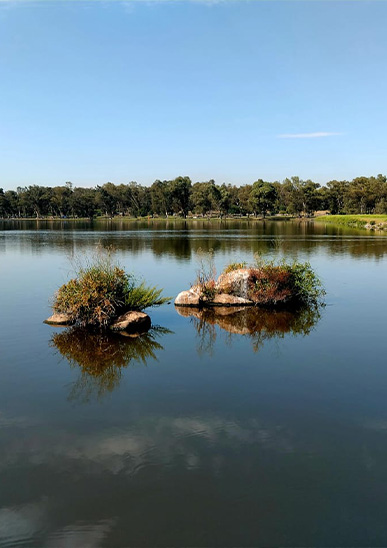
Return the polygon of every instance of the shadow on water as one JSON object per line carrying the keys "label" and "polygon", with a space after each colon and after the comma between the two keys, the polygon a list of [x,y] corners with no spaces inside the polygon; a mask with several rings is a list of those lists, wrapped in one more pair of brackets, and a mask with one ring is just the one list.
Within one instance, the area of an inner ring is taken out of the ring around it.
{"label": "shadow on water", "polygon": [[200,355],[208,353],[212,355],[215,342],[217,338],[216,326],[226,332],[228,342],[232,344],[233,337],[240,335],[248,337],[251,341],[254,352],[258,352],[267,340],[283,338],[288,334],[295,336],[305,336],[309,334],[321,317],[321,310],[317,308],[301,308],[293,311],[285,310],[276,311],[251,307],[246,308],[218,307],[204,309],[192,307],[176,307],[177,312],[182,316],[190,318],[196,330],[198,339],[197,350]]}
{"label": "shadow on water", "polygon": [[69,363],[72,368],[79,368],[79,377],[72,385],[68,398],[71,402],[75,400],[85,403],[93,399],[100,399],[118,387],[122,378],[123,368],[140,364],[146,366],[149,361],[157,361],[157,353],[164,349],[157,339],[164,335],[173,332],[161,327],[154,327],[147,333],[137,337],[107,332],[93,332],[86,329],[74,327],[53,335],[50,343]]}

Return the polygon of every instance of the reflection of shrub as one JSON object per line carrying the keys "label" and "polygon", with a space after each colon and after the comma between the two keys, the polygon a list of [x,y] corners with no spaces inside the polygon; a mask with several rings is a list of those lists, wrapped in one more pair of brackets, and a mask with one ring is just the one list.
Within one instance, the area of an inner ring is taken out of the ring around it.
{"label": "reflection of shrub", "polygon": [[155,338],[170,331],[160,328],[154,328],[149,332],[139,337],[134,338],[112,333],[110,331],[94,332],[87,329],[74,327],[65,331],[54,334],[51,340],[51,345],[58,350],[63,357],[67,359],[72,367],[79,367],[81,375],[72,390],[71,399],[79,399],[88,400],[92,393],[100,397],[116,388],[120,381],[123,368],[136,363],[141,363],[146,365],[148,360],[157,360],[156,352],[164,349],[163,347]]}
{"label": "reflection of shrub", "polygon": [[132,276],[128,274],[119,266],[113,263],[111,250],[99,248],[94,257],[78,267],[76,277],[60,287],[55,296],[53,307],[54,311],[68,315],[70,321],[81,326],[92,325],[100,327],[109,325],[116,316],[129,309],[135,309],[139,310],[161,304],[169,300],[161,297],[161,290],[154,287],[146,287],[144,283],[138,284]]}
{"label": "reflection of shrub", "polygon": [[145,363],[147,358],[156,359],[155,350],[162,349],[162,346],[156,341],[152,332],[133,338],[111,333],[110,331],[102,332],[93,332],[89,330],[80,328],[72,328],[62,332],[54,334],[52,338],[52,343],[59,351],[72,365],[77,364],[90,374],[100,374],[105,367],[122,367],[126,366],[133,360]]}
{"label": "reflection of shrub", "polygon": [[179,308],[177,312],[186,317],[191,317],[199,338],[198,347],[199,354],[206,353],[212,354],[213,348],[216,338],[215,326],[228,333],[228,340],[231,344],[232,336],[246,336],[252,341],[254,351],[258,351],[263,346],[265,342],[271,339],[283,339],[286,335],[305,336],[309,334],[320,319],[320,311],[318,307],[306,307],[290,310],[271,310],[254,307],[247,307],[243,309],[237,309],[234,313],[231,309],[207,308]]}

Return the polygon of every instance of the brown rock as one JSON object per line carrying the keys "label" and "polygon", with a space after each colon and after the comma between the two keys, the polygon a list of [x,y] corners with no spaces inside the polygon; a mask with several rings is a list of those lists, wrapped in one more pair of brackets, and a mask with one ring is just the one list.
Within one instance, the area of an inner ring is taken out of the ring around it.
{"label": "brown rock", "polygon": [[150,317],[146,314],[142,312],[136,311],[129,311],[117,318],[117,320],[109,327],[114,331],[127,331],[133,333],[144,333],[149,330],[151,326],[151,322]]}
{"label": "brown rock", "polygon": [[75,322],[72,322],[67,314],[59,313],[54,313],[54,314],[45,320],[44,323],[51,325],[66,326],[72,325]]}
{"label": "brown rock", "polygon": [[246,305],[251,305],[255,304],[251,300],[228,294],[222,293],[215,295],[210,304],[216,306],[226,306],[228,307]]}

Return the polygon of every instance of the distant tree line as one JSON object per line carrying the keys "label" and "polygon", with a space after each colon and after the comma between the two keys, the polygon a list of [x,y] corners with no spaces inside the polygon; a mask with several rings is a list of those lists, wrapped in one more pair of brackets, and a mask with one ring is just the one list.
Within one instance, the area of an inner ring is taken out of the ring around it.
{"label": "distant tree line", "polygon": [[98,215],[112,217],[117,215],[137,217],[146,216],[166,216],[177,215],[185,217],[189,214],[198,215],[216,215],[221,217],[229,215],[242,216],[250,215],[261,216],[276,214],[305,215],[309,216],[320,210],[328,210],[333,214],[387,214],[387,177],[380,174],[375,177],[358,177],[350,181],[329,181],[324,187],[310,180],[303,180],[298,177],[287,178],[281,182],[269,182],[259,179],[253,183],[241,186],[226,184],[217,185],[214,180],[192,183],[189,177],[178,177],[172,180],[157,180],[149,187],[133,182],[117,185],[110,182],[93,188],[74,187],[69,181],[62,186],[50,187],[34,185],[4,192],[0,187],[0,218],[47,217],[57,217],[64,218],[73,217],[92,218]]}

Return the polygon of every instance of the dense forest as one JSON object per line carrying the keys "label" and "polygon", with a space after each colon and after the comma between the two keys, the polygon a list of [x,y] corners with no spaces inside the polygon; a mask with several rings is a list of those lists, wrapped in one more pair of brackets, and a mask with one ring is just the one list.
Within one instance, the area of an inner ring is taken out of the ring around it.
{"label": "dense forest", "polygon": [[251,215],[262,216],[277,214],[303,215],[310,216],[317,211],[326,210],[333,214],[387,214],[387,177],[380,174],[375,177],[358,177],[350,181],[341,181],[333,180],[322,186],[310,180],[302,180],[298,177],[287,178],[281,182],[269,182],[259,179],[253,183],[242,186],[226,184],[217,185],[214,180],[192,183],[189,177],[178,177],[172,180],[156,181],[150,186],[144,186],[135,182],[117,185],[110,182],[93,188],[73,187],[72,183],[66,182],[63,186],[49,187],[34,185],[4,192],[0,187],[0,218],[51,217],[67,218],[72,217],[92,218],[99,215],[111,217],[118,215],[135,217],[148,216],[166,216],[177,215],[186,217],[190,214],[204,216],[211,215],[223,217],[228,215],[241,216]]}

